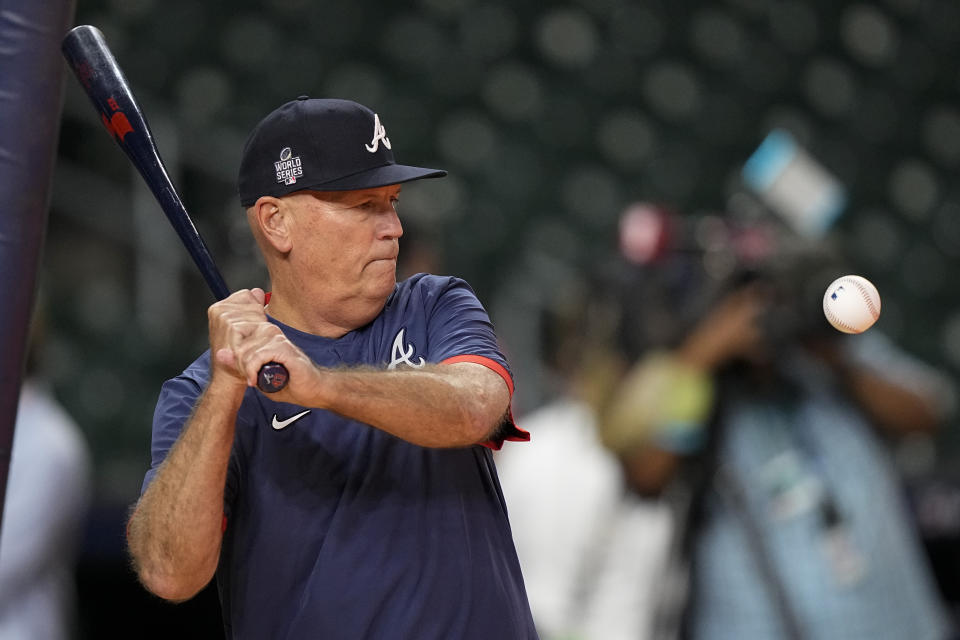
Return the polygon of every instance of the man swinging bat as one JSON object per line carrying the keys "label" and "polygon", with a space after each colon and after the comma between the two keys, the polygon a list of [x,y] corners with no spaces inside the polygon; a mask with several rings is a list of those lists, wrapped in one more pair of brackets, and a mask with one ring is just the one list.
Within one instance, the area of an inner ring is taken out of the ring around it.
{"label": "man swinging bat", "polygon": [[[458,278],[419,274],[397,284],[395,273],[402,227],[397,212],[402,184],[446,172],[396,164],[384,125],[372,110],[351,101],[301,97],[278,108],[257,125],[244,148],[239,175],[240,200],[269,272],[271,294],[258,289],[236,291],[209,307],[210,349],[162,388],[154,417],[151,464],[128,526],[128,544],[138,576],[149,591],[174,602],[192,598],[216,575],[227,638],[537,638],[491,453],[505,441],[530,439],[513,423],[510,408],[513,380],[486,313],[469,286]],[[271,363],[289,373],[285,387],[258,390],[258,376]],[[276,175],[275,162],[296,160],[301,171],[297,177]]]}
{"label": "man swinging bat", "polygon": [[[238,638],[536,638],[490,449],[509,439],[528,439],[512,422],[509,409],[513,383],[487,315],[467,284],[455,278],[419,274],[397,285],[395,271],[402,227],[396,211],[402,183],[444,172],[394,164],[392,150],[382,143],[373,153],[366,148],[375,138],[375,113],[351,101],[300,99],[278,108],[257,127],[245,148],[240,171],[240,197],[270,273],[271,295],[257,289],[239,291],[209,308],[210,351],[163,387],[154,420],[153,462],[129,527],[129,545],[140,578],[150,591],[171,600],[188,599],[217,574],[228,635]],[[283,364],[290,374],[286,388],[268,396],[254,389],[260,366],[271,361]],[[291,184],[277,180],[273,163],[288,146],[301,160],[304,177]],[[389,369],[398,336],[409,356]]]}

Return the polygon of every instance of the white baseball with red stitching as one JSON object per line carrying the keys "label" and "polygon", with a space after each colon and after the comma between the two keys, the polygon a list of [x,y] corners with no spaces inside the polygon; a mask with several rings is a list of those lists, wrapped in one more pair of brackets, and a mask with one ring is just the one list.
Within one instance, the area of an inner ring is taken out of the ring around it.
{"label": "white baseball with red stitching", "polygon": [[847,275],[839,278],[829,285],[824,295],[823,302],[824,314],[832,326],[842,332],[852,334],[860,333],[871,327],[879,317],[881,306],[880,296],[875,286],[867,279],[857,275]]}

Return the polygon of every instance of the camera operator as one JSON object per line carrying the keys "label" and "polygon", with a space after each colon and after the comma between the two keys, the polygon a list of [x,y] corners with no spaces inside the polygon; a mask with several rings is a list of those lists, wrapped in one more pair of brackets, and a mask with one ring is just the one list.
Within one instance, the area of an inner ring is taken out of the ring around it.
{"label": "camera operator", "polygon": [[688,497],[676,564],[690,579],[682,613],[685,636],[695,639],[846,638],[936,640],[948,637],[947,622],[881,438],[911,432],[932,433],[946,416],[941,375],[901,352],[875,329],[863,335],[845,336],[831,330],[820,312],[820,295],[840,268],[828,252],[795,244],[771,243],[762,255],[744,259],[737,234],[727,233],[723,250],[734,259],[726,277],[710,276],[706,253],[671,249],[643,264],[624,260],[612,281],[611,299],[617,300],[620,316],[614,351],[619,358],[619,383],[599,409],[602,443],[619,458],[628,486],[642,495],[659,495],[668,488]]}

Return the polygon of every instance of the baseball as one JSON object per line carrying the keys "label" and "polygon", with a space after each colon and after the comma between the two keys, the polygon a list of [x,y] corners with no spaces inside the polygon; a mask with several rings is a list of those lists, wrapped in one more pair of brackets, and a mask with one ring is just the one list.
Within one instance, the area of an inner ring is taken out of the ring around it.
{"label": "baseball", "polygon": [[823,308],[826,318],[834,328],[845,333],[858,334],[870,328],[879,317],[881,306],[880,296],[875,286],[867,279],[857,275],[847,275],[838,278],[829,285],[823,297]]}

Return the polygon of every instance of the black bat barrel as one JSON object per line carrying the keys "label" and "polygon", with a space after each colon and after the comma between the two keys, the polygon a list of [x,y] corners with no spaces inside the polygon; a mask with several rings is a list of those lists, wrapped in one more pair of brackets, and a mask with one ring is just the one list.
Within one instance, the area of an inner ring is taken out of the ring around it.
{"label": "black bat barrel", "polygon": [[165,168],[148,124],[123,73],[109,49],[101,32],[93,26],[81,25],[71,30],[64,39],[62,45],[63,54],[97,110],[105,127],[138,170],[193,259],[214,295],[219,299],[229,296],[230,292],[210,253],[188,214]]}
{"label": "black bat barrel", "polygon": [[[64,56],[98,112],[105,127],[139,172],[157,200],[166,216],[199,269],[208,286],[218,300],[228,297],[230,292],[212,257],[181,200],[165,168],[145,117],[125,77],[110,50],[101,32],[93,26],[83,25],[74,28],[64,37],[61,47]],[[258,387],[265,392],[275,392],[283,388],[289,379],[287,370],[282,364],[271,362],[261,367],[258,378]]]}

